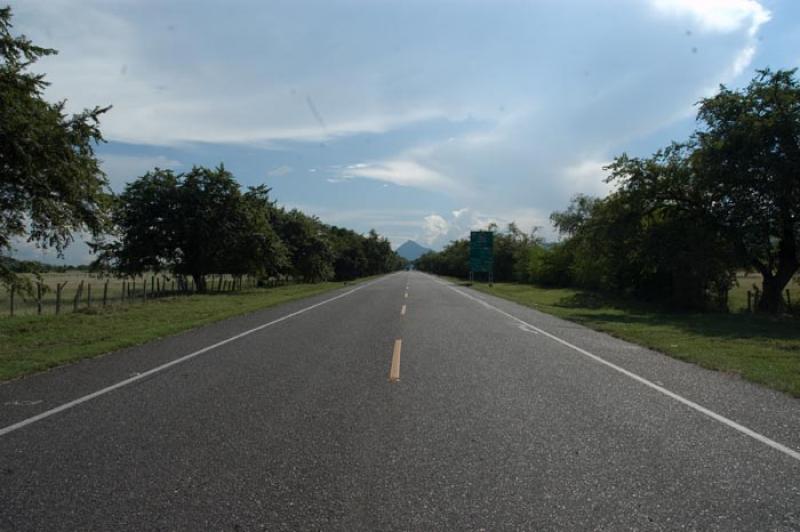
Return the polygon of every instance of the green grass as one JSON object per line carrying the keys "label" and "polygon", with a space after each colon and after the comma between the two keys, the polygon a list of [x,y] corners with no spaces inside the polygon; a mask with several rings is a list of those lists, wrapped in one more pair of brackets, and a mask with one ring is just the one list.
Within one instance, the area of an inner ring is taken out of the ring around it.
{"label": "green grass", "polygon": [[111,306],[104,309],[96,307],[73,313],[44,316],[20,316],[0,318],[0,380],[5,380],[134,345],[227,318],[343,287],[341,281],[315,284],[297,284],[265,289],[252,289],[241,292],[186,296],[152,300],[144,304]]}
{"label": "green grass", "polygon": [[796,396],[800,398],[800,320],[789,318],[776,318],[739,312],[727,313],[679,313],[572,289],[547,289],[534,286],[505,283],[495,283],[492,287],[476,283],[472,287],[483,292],[498,296],[656,350],[676,358],[698,364],[703,367],[738,375],[744,378]]}

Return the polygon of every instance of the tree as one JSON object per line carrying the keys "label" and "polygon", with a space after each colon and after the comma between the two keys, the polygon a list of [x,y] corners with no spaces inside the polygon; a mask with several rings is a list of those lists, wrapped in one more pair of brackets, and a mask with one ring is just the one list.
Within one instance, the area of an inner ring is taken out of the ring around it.
{"label": "tree", "polygon": [[[43,99],[43,91],[47,84],[43,75],[29,72],[28,68],[40,58],[55,54],[55,50],[37,46],[23,36],[12,36],[11,9],[0,7],[0,253],[9,251],[13,238],[26,238],[42,247],[52,247],[60,254],[73,239],[72,234],[77,231],[87,231],[97,235],[106,229],[110,199],[107,182],[94,154],[93,145],[102,141],[98,117],[109,109],[97,107],[72,116],[65,115],[65,102],[49,103]],[[0,280],[6,283],[14,282],[14,276],[8,269],[0,266]]]}
{"label": "tree", "polygon": [[364,275],[367,269],[367,260],[364,254],[363,247],[363,237],[354,231],[347,229],[333,226],[328,229],[329,239],[333,252],[334,258],[333,262],[334,276],[337,280],[343,281],[352,280]]}
{"label": "tree", "polygon": [[505,281],[524,282],[528,280],[528,261],[532,248],[541,243],[536,234],[536,229],[529,235],[520,230],[515,222],[509,223],[505,232],[495,234],[493,254],[494,270],[494,279],[498,281]]}
{"label": "tree", "polygon": [[715,221],[727,233],[742,261],[763,275],[763,296],[760,301],[760,310],[772,313],[780,311],[783,305],[782,291],[800,267],[800,85],[795,70],[780,71],[761,70],[745,89],[736,91],[721,87],[718,94],[701,102],[698,118],[705,126],[695,134],[697,146],[693,163],[697,167],[698,187],[704,194],[704,206]]}
{"label": "tree", "polygon": [[315,217],[310,217],[295,209],[287,212],[281,209],[276,212],[275,227],[278,235],[285,243],[290,259],[290,273],[308,282],[314,283],[327,280],[333,277],[333,252],[326,238],[324,227]]}
{"label": "tree", "polygon": [[375,275],[393,270],[395,254],[392,250],[389,242],[386,238],[380,237],[374,229],[370,229],[367,237],[363,240],[363,249],[366,260],[366,275]]}
{"label": "tree", "polygon": [[436,274],[464,278],[468,277],[469,273],[469,246],[470,244],[468,240],[458,240],[452,241],[439,252],[430,251],[421,256],[415,261],[415,265],[419,270]]}
{"label": "tree", "polygon": [[206,290],[205,277],[210,274],[269,275],[286,268],[287,264],[285,247],[272,228],[274,205],[268,198],[269,189],[263,186],[251,188],[244,195],[232,174],[221,165],[215,169],[196,167],[184,174],[176,174],[169,170],[156,169],[128,184],[117,200],[113,218],[118,239],[105,247],[100,259],[121,274],[136,275],[148,271],[169,271],[180,276],[191,276],[199,292]]}
{"label": "tree", "polygon": [[233,223],[234,231],[229,237],[229,242],[219,266],[220,271],[237,276],[248,274],[266,278],[277,275],[287,269],[289,265],[286,247],[273,229],[272,222],[276,208],[274,202],[269,199],[270,189],[263,184],[249,189],[241,197],[239,207],[235,210]]}
{"label": "tree", "polygon": [[578,195],[566,211],[553,214],[551,218],[561,233],[570,235],[565,244],[573,281],[585,287],[633,295],[642,299],[667,302],[676,307],[701,309],[710,306],[725,306],[736,263],[729,243],[701,209],[694,208],[699,196],[693,185],[696,179],[689,156],[692,152],[683,145],[674,145],[646,159],[629,158],[625,155],[618,157],[609,167],[611,178],[618,185],[617,190],[600,200]]}

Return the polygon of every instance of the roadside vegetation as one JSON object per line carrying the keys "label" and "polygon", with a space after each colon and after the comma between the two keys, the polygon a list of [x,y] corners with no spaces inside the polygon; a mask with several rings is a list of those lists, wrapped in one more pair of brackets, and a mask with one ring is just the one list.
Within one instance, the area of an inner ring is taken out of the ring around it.
{"label": "roadside vegetation", "polygon": [[[601,199],[578,194],[565,210],[551,214],[551,221],[562,237],[558,243],[546,244],[534,234],[524,234],[513,224],[495,236],[494,280],[598,291],[690,311],[726,311],[738,271],[757,272],[762,283],[754,297],[754,305],[761,314],[781,315],[793,310],[785,290],[799,287],[791,281],[800,268],[800,82],[795,70],[774,72],[764,69],[743,90],[735,91],[722,87],[716,95],[700,101],[697,131],[686,141],[673,144],[644,159],[621,154],[607,168],[613,191]],[[469,271],[469,242],[462,240],[450,243],[443,251],[422,256],[416,263],[421,270],[466,278]]]}
{"label": "roadside vegetation", "polygon": [[[621,154],[607,168],[613,189],[605,198],[576,195],[565,210],[552,213],[551,220],[561,239],[547,244],[535,232],[526,235],[513,222],[504,231],[490,224],[494,237],[493,287],[476,283],[477,288],[610,333],[708,367],[732,373],[800,396],[800,209],[800,86],[796,71],[763,71],[744,89],[736,91],[721,87],[717,94],[700,102],[697,131],[686,141],[674,143],[644,159]],[[461,239],[416,260],[417,269],[465,280],[470,274],[469,241]],[[487,281],[487,274],[475,274],[476,281]]]}
{"label": "roadside vegetation", "polygon": [[153,300],[143,304],[84,309],[78,312],[54,316],[24,316],[0,319],[0,380],[8,379],[153,340],[213,322],[343,287],[342,282],[321,282],[313,284],[293,284],[271,288],[255,288],[233,293],[197,294]]}

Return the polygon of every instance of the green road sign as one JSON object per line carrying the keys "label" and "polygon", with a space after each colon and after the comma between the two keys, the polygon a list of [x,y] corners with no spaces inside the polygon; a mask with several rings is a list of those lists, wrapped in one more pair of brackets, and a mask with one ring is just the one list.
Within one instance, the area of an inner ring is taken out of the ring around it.
{"label": "green road sign", "polygon": [[494,233],[490,231],[472,231],[470,234],[470,271],[473,273],[487,273],[491,274],[493,270],[493,239]]}

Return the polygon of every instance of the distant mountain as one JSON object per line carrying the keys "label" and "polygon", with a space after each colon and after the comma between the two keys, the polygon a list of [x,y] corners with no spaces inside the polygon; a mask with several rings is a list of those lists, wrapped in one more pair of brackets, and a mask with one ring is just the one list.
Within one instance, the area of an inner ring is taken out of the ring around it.
{"label": "distant mountain", "polygon": [[396,253],[400,256],[410,261],[413,261],[431,250],[420,245],[412,240],[408,240],[396,249]]}

